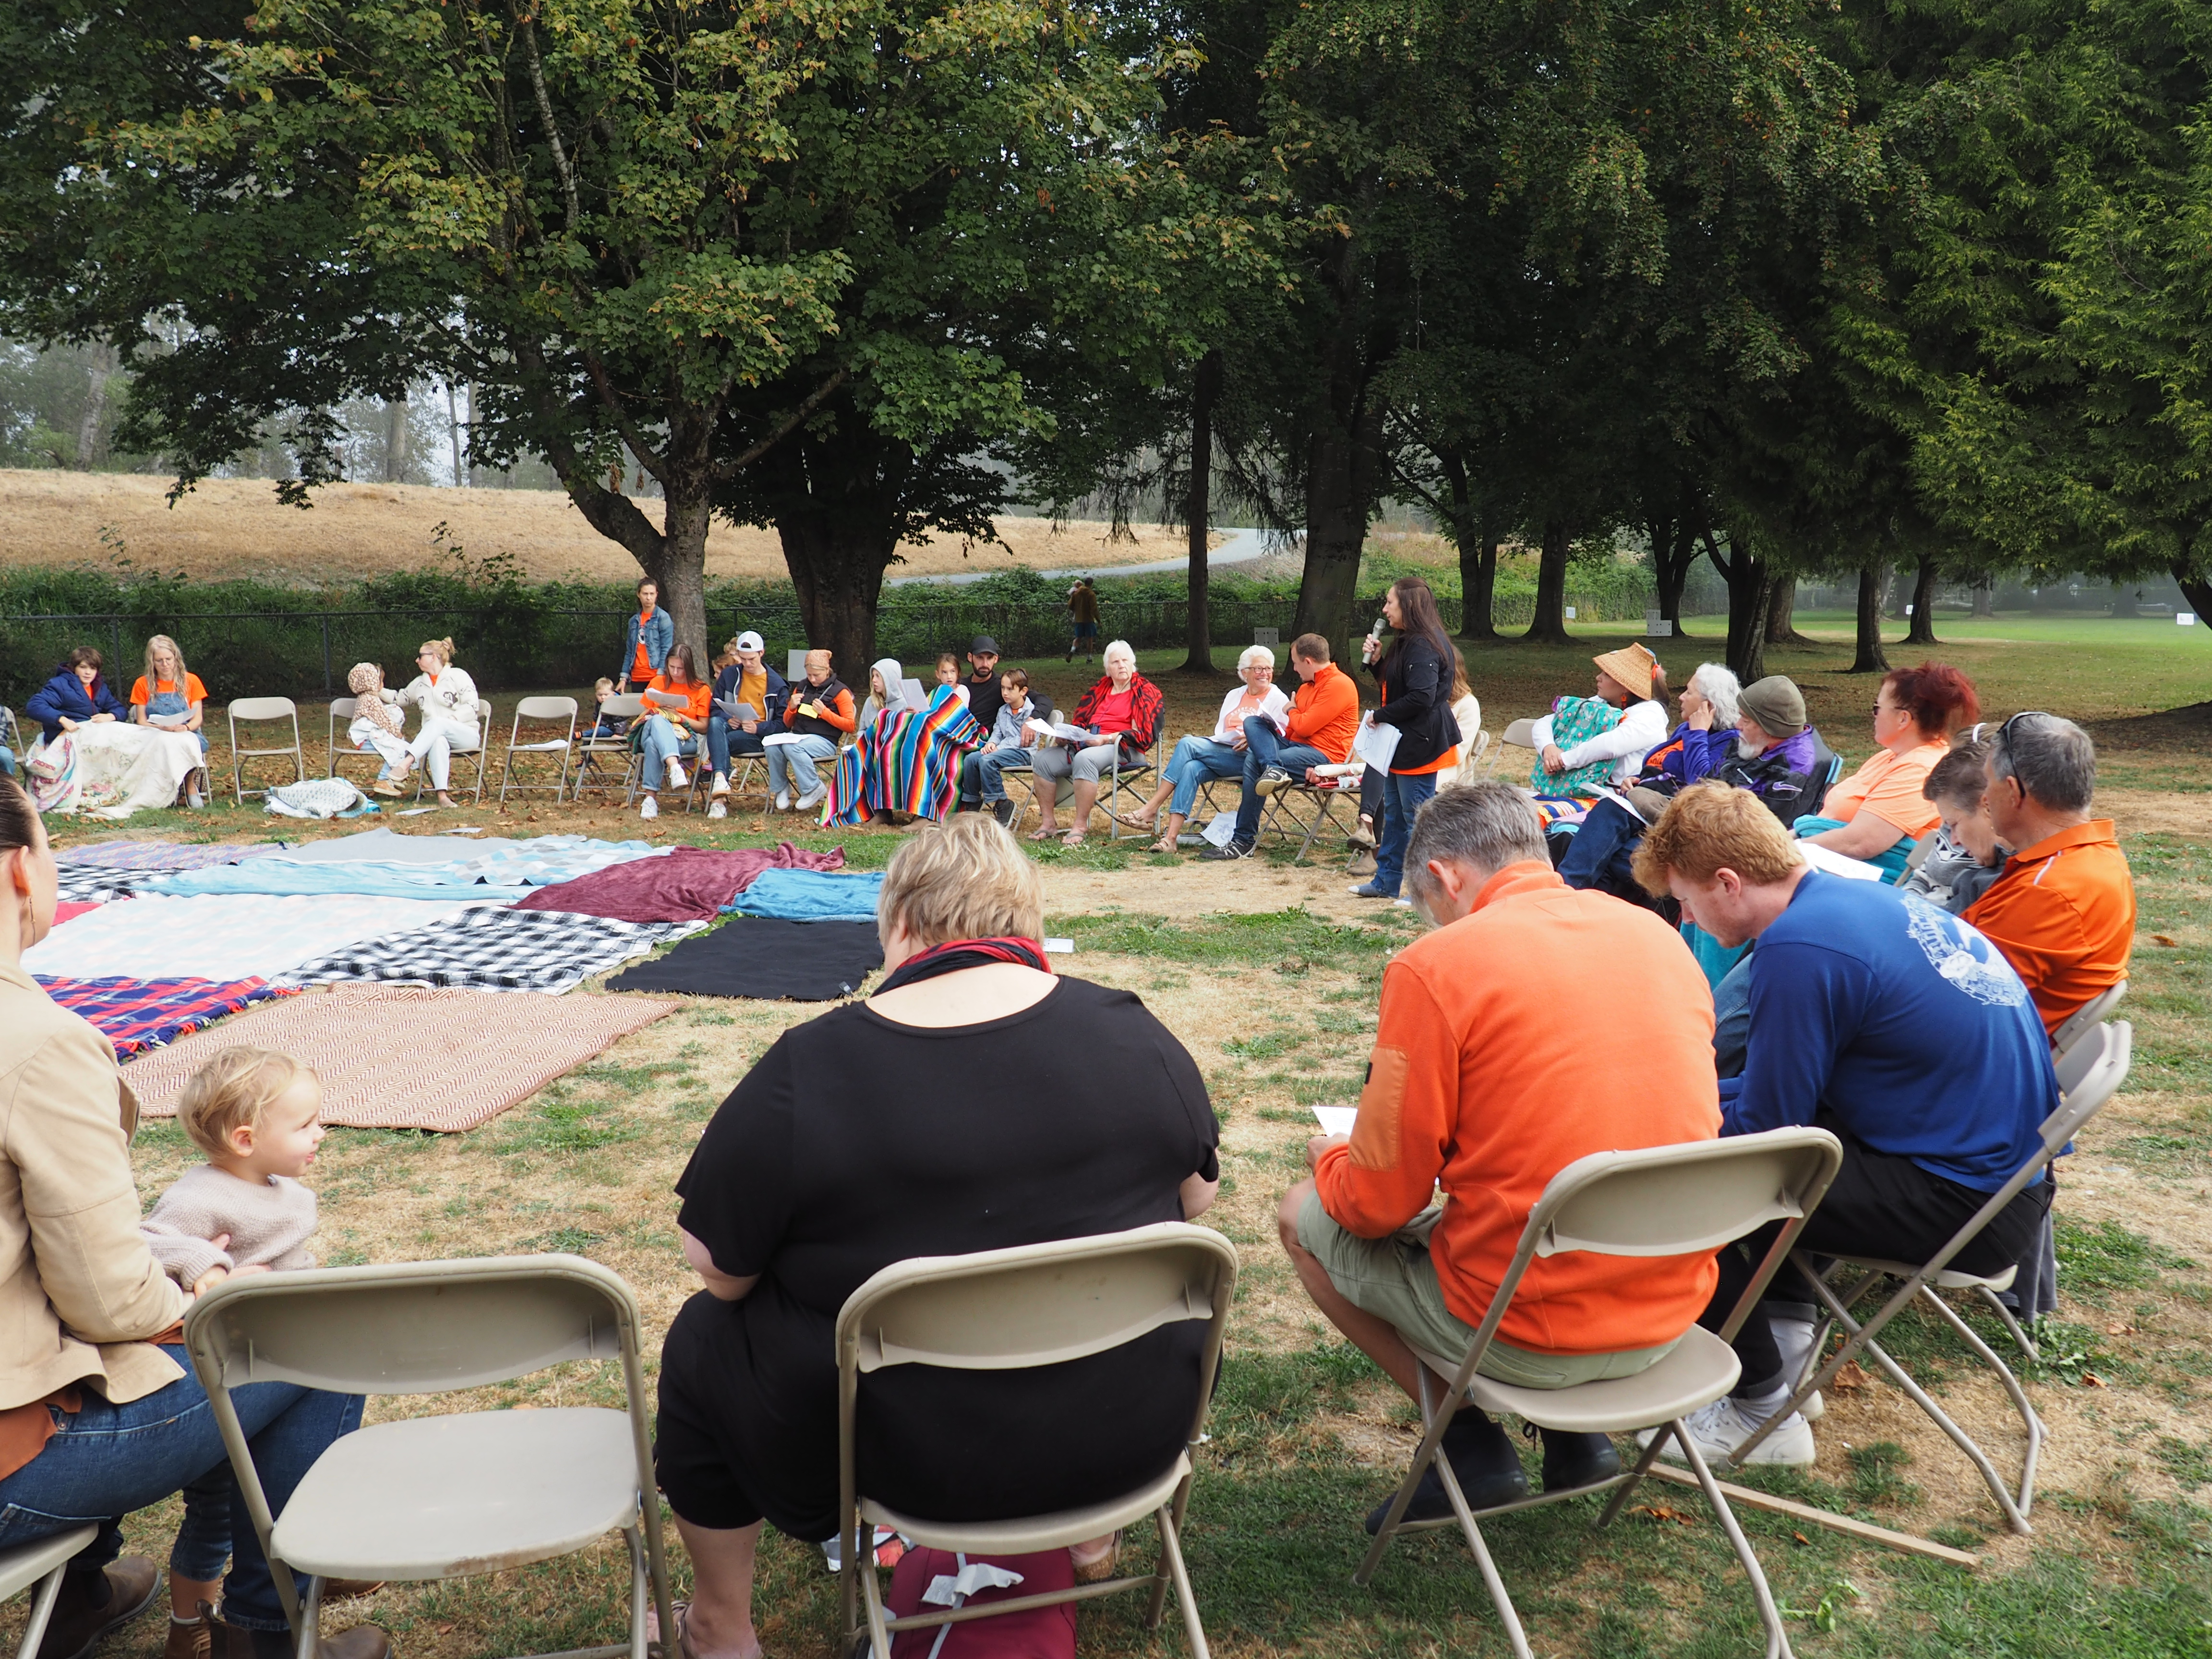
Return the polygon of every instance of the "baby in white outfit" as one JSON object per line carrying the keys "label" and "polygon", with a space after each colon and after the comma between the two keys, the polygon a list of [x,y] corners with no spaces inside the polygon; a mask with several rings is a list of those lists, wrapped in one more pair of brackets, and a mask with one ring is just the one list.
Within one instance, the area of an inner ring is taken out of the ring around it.
{"label": "baby in white outfit", "polygon": [[[210,1161],[185,1173],[162,1194],[142,1223],[142,1234],[166,1272],[197,1294],[230,1274],[311,1267],[317,1262],[306,1246],[317,1224],[317,1197],[301,1183],[326,1131],[319,1121],[323,1093],[314,1072],[290,1056],[273,1050],[237,1047],[222,1050],[187,1084],[179,1103],[179,1124]],[[183,1491],[185,1516],[170,1560],[172,1618],[180,1626],[209,1620],[231,1547],[230,1473],[227,1462]]]}

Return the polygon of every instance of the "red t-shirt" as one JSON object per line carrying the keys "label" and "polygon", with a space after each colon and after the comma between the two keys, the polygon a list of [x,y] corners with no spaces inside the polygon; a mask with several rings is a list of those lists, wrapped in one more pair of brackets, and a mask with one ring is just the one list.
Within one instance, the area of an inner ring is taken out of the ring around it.
{"label": "red t-shirt", "polygon": [[1096,704],[1091,722],[1091,728],[1103,735],[1115,734],[1130,729],[1133,723],[1132,709],[1135,688],[1133,683],[1128,690],[1118,693],[1109,691],[1101,696]]}

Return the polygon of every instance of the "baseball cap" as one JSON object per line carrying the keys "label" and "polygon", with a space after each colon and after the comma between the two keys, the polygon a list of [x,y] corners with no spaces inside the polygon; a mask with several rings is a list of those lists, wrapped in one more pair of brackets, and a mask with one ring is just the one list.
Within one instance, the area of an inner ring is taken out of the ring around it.
{"label": "baseball cap", "polygon": [[1001,653],[998,642],[990,635],[979,634],[972,639],[969,649],[970,655],[998,655]]}
{"label": "baseball cap", "polygon": [[764,641],[759,633],[750,630],[744,630],[737,636],[736,647],[742,651],[764,651]]}

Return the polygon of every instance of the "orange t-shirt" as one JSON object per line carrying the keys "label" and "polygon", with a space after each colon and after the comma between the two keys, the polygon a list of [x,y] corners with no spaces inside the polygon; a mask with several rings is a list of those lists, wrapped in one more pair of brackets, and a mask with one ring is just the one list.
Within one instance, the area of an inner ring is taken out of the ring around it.
{"label": "orange t-shirt", "polygon": [[1331,763],[1342,763],[1349,756],[1360,720],[1359,695],[1356,684],[1332,662],[1322,665],[1315,677],[1299,686],[1286,722],[1285,737],[1289,742],[1306,744],[1322,751]]}
{"label": "orange t-shirt", "polygon": [[2049,1032],[2127,975],[2137,908],[2130,868],[2111,820],[2095,820],[2064,830],[2013,854],[1997,881],[1965,912],[1964,919],[1995,943],[2024,981]]}
{"label": "orange t-shirt", "polygon": [[654,678],[645,637],[642,624],[650,621],[653,612],[646,611],[640,613],[641,632],[636,644],[629,676],[634,680],[649,680]]}
{"label": "orange t-shirt", "polygon": [[1935,765],[1950,750],[1948,738],[1930,739],[1899,756],[1886,749],[1878,750],[1861,768],[1831,788],[1820,809],[1820,815],[1848,823],[1862,811],[1869,811],[1895,828],[1900,836],[1917,839],[1936,828],[1941,816],[1935,804],[1923,797],[1922,790]]}
{"label": "orange t-shirt", "polygon": [[[1481,890],[1472,915],[1413,942],[1385,969],[1377,1037],[1349,1146],[1326,1149],[1314,1172],[1322,1205],[1332,1219],[1362,1238],[1384,1238],[1423,1212],[1440,1183],[1447,1201],[1429,1242],[1446,1306],[1470,1327],[1480,1323],[1514,1254],[1528,1213],[1556,1172],[1587,1153],[1715,1139],[1721,1128],[1710,991],[1692,957],[1656,915],[1598,892],[1571,890],[1548,866],[1526,860],[1498,872]],[[1628,1258],[1574,1251],[1533,1260],[1497,1334],[1515,1348],[1545,1353],[1605,1353],[1656,1346],[1679,1338],[1705,1309],[1717,1277],[1711,1252],[1676,1258]],[[1613,985],[1634,989],[1607,1002],[1602,1019],[1572,1018],[1571,988],[1587,983],[1596,963]]]}
{"label": "orange t-shirt", "polygon": [[702,726],[708,719],[712,702],[712,686],[695,680],[678,686],[672,686],[665,672],[653,676],[647,692],[684,698],[685,702],[679,708],[656,696],[647,699],[647,711],[685,714]]}
{"label": "orange t-shirt", "polygon": [[[134,707],[149,704],[152,694],[174,692],[177,689],[174,681],[165,680],[149,688],[149,679],[142,674],[135,682],[129,700]],[[185,678],[184,696],[187,703],[202,702],[206,699],[205,689],[198,676],[188,672]]]}

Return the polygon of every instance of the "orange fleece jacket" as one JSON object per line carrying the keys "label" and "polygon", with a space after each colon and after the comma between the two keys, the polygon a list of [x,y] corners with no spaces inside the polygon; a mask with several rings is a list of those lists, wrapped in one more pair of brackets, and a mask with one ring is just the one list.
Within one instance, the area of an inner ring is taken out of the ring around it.
{"label": "orange fleece jacket", "polygon": [[1965,919],[1994,943],[2023,980],[2049,1032],[2127,974],[2137,911],[2130,871],[2111,820],[2095,820],[2064,830],[2013,854],[1996,882],[1965,912]]}
{"label": "orange fleece jacket", "polygon": [[[1690,951],[1656,915],[1599,892],[1570,890],[1548,866],[1531,860],[1508,866],[1482,888],[1472,914],[1411,944],[1385,969],[1378,1033],[1350,1144],[1325,1148],[1315,1169],[1320,1198],[1329,1216],[1359,1237],[1385,1237],[1425,1210],[1440,1182],[1445,1210],[1429,1242],[1446,1306],[1471,1327],[1483,1320],[1535,1201],[1558,1170],[1590,1152],[1715,1139],[1720,1128],[1711,992]],[[1602,1353],[1652,1346],[1679,1338],[1706,1308],[1717,1277],[1711,1253],[1655,1260],[1576,1252],[1533,1259],[1497,1334],[1513,1347],[1541,1353]]]}
{"label": "orange fleece jacket", "polygon": [[1332,763],[1342,763],[1349,756],[1360,720],[1360,700],[1357,684],[1333,663],[1323,664],[1311,681],[1300,684],[1286,718],[1285,738],[1287,742],[1308,744],[1320,750]]}

